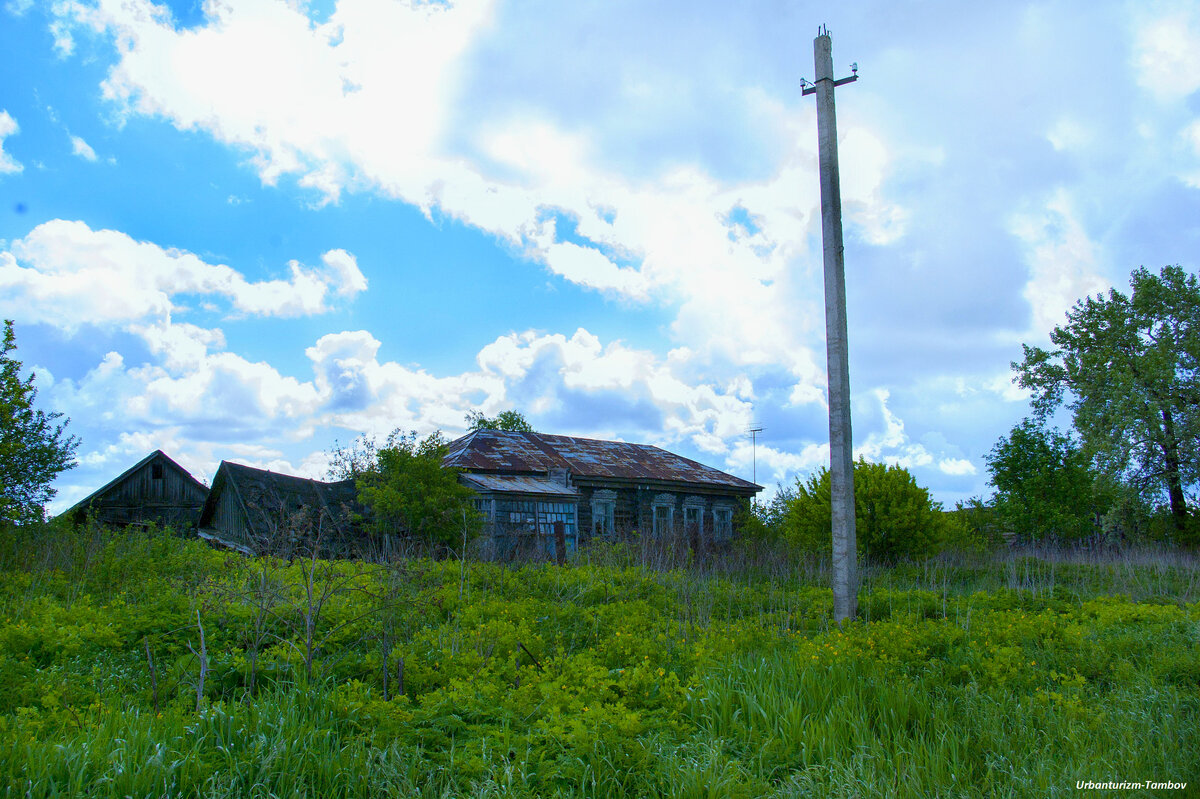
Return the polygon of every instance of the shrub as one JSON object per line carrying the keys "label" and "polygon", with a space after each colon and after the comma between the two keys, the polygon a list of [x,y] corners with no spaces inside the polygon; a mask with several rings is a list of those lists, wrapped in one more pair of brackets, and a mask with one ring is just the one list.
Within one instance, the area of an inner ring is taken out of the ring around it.
{"label": "shrub", "polygon": [[[921,557],[933,554],[940,548],[946,528],[940,504],[931,500],[927,489],[918,486],[913,476],[902,467],[868,462],[860,458],[854,465],[854,482],[857,549],[860,555],[876,560],[892,560],[903,557]],[[783,534],[788,541],[806,551],[825,552],[831,550],[831,529],[832,521],[829,470],[824,468],[806,481],[797,480],[795,498],[790,501],[783,523]]]}

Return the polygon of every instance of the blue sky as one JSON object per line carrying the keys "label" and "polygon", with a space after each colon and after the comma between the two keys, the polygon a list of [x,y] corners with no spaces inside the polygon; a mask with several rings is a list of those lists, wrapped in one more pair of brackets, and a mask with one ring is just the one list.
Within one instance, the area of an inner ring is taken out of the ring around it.
{"label": "blue sky", "polygon": [[322,477],[333,442],[399,428],[460,434],[467,411],[521,410],[542,431],[652,443],[748,478],[753,468],[748,426],[760,423],[756,478],[768,487],[808,474],[828,460],[815,108],[798,81],[812,77],[812,36],[827,23],[839,75],[857,61],[861,80],[838,91],[856,451],[870,459],[904,464],[945,504],[988,492],[984,455],[1028,410],[1010,377],[1022,343],[1040,344],[1080,296],[1127,285],[1131,269],[1177,263],[1194,272],[1200,247],[1200,10],[1195,3],[554,3],[253,0],[6,0],[0,13],[0,314],[16,322],[20,359],[36,372],[42,406],[65,413],[82,441],[78,467],[60,477],[54,511],[82,497],[157,447],[208,481],[222,459]]}

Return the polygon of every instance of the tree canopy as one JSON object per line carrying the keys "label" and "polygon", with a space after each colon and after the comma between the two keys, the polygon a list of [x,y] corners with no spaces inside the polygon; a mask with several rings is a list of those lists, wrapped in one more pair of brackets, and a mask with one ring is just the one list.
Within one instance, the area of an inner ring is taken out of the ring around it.
{"label": "tree canopy", "polygon": [[50,484],[59,473],[74,466],[74,455],[79,443],[77,438],[66,433],[67,420],[59,413],[47,413],[34,407],[37,394],[32,373],[26,380],[21,378],[21,363],[11,356],[17,345],[12,321],[6,319],[0,353],[0,525],[37,521],[43,518],[45,505],[56,493]]}
{"label": "tree canopy", "polygon": [[1064,403],[1071,411],[1086,454],[1106,473],[1132,482],[1145,490],[1166,493],[1177,535],[1183,539],[1189,528],[1188,489],[1195,486],[1200,470],[1200,281],[1178,266],[1166,266],[1158,276],[1141,267],[1132,273],[1130,296],[1115,290],[1079,301],[1068,314],[1067,323],[1051,331],[1052,351],[1025,345],[1022,363],[1012,363],[1019,385],[1032,390],[1035,418],[1044,420]]}
{"label": "tree canopy", "polygon": [[521,413],[515,410],[508,410],[501,413],[496,418],[488,418],[482,412],[474,411],[467,412],[466,419],[469,430],[477,430],[486,429],[517,432],[536,432]]}
{"label": "tree canopy", "polygon": [[1046,428],[1030,418],[1015,426],[1007,437],[1002,437],[986,457],[996,495],[993,503],[1004,531],[1018,539],[1039,541],[1050,540],[1071,541],[1085,537],[1098,531],[1099,519],[1107,508],[1107,499],[1086,455],[1077,441],[1069,435]]}

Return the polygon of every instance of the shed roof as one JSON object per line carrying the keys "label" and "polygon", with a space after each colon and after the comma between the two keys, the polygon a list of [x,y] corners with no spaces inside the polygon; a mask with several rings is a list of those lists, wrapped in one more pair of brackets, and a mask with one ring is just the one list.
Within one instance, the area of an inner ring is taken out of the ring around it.
{"label": "shed roof", "polygon": [[566,499],[574,499],[578,497],[579,490],[548,478],[523,475],[505,475],[465,473],[459,478],[466,484],[478,491],[494,491],[498,492],[554,496]]}
{"label": "shed roof", "polygon": [[539,433],[487,430],[476,430],[452,442],[442,465],[473,471],[547,473],[551,470],[564,469],[578,477],[674,482],[725,489],[749,496],[761,490],[761,486],[651,445],[637,444]]}

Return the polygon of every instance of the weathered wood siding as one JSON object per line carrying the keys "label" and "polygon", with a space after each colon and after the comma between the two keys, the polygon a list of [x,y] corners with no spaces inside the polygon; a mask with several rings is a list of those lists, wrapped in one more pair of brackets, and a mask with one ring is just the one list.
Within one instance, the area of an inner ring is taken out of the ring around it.
{"label": "weathered wood siding", "polygon": [[206,497],[206,491],[187,475],[165,460],[153,459],[94,497],[75,514],[80,521],[90,511],[100,523],[120,526],[151,523],[181,529],[194,527]]}
{"label": "weathered wood siding", "polygon": [[231,485],[226,485],[225,490],[221,491],[217,498],[211,519],[207,523],[206,529],[210,530],[222,540],[254,549],[244,511]]}

